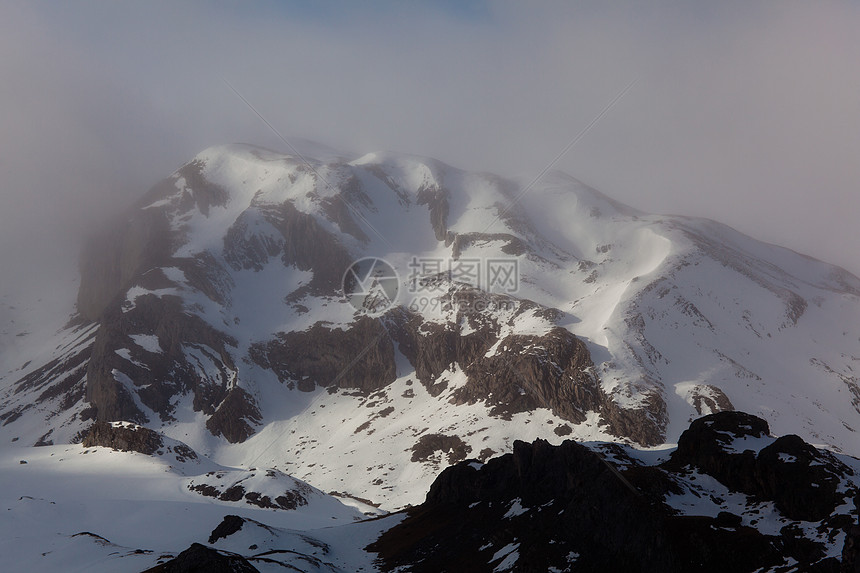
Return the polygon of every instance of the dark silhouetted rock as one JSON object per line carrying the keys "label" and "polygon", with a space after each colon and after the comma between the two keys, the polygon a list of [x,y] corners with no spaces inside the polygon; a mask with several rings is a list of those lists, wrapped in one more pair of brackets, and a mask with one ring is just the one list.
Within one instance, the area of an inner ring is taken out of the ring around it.
{"label": "dark silhouetted rock", "polygon": [[[860,523],[855,522],[847,529],[841,557],[842,563],[839,573],[860,573]],[[860,509],[860,504],[858,504],[860,497],[855,498],[855,508]]]}
{"label": "dark silhouetted rock", "polygon": [[[659,465],[646,465],[618,444],[595,445],[595,451],[569,440],[556,447],[540,439],[532,443],[514,442],[513,452],[481,463],[468,460],[443,470],[431,487],[423,504],[406,510],[406,517],[367,548],[379,554],[382,571],[408,570],[414,573],[573,570],[580,572],[748,572],[764,570],[828,573],[860,572],[860,528],[848,511],[835,512],[856,489],[846,478],[854,474],[831,453],[814,448],[796,436],[771,437],[765,420],[740,412],[721,412],[693,421],[669,460]],[[748,495],[747,502],[735,500],[726,512],[726,500],[712,494],[691,469],[711,475],[730,488]],[[779,532],[755,529],[760,517],[759,503],[773,503],[782,526]],[[847,531],[841,565],[823,539],[836,540],[841,531]],[[681,500],[700,497],[704,514],[696,514],[696,507]],[[434,452],[433,436],[427,436],[427,447]]]}
{"label": "dark silhouetted rock", "polygon": [[259,571],[243,557],[239,555],[216,550],[197,543],[194,543],[187,549],[171,560],[149,569],[142,573],[250,573]]}
{"label": "dark silhouetted rock", "polygon": [[836,507],[844,502],[845,495],[837,491],[842,476],[853,475],[853,471],[827,452],[820,451],[794,435],[783,436],[766,445],[761,441],[756,448],[745,448],[746,439],[753,439],[751,446],[768,437],[769,427],[763,419],[741,412],[721,412],[696,419],[680,437],[677,449],[665,465],[669,469],[678,470],[688,466],[712,476],[731,489],[753,496],[758,499],[774,501],[777,508],[789,518],[810,521],[819,521],[831,514]]}
{"label": "dark silhouetted rock", "polygon": [[725,522],[706,517],[675,517],[661,505],[652,502],[596,453],[570,440],[557,447],[539,439],[531,444],[515,441],[513,453],[490,460],[480,468],[468,460],[443,471],[432,486],[423,505],[408,510],[406,519],[380,537],[368,550],[378,552],[385,572],[402,566],[413,572],[490,572],[497,569],[507,548],[516,558],[509,571],[544,572],[553,568],[564,570],[572,566],[583,572],[625,571],[682,572],[691,571],[748,571],[782,562],[770,539],[749,527],[723,528],[714,525]]}
{"label": "dark silhouetted rock", "polygon": [[245,522],[245,519],[235,515],[227,515],[217,527],[212,531],[208,540],[210,544],[217,542],[220,538],[226,538],[240,530]]}

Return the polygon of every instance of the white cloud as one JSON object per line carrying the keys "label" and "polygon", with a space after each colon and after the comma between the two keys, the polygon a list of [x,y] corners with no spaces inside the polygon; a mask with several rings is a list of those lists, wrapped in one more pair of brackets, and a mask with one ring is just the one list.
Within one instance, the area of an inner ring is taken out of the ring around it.
{"label": "white cloud", "polygon": [[854,220],[860,211],[860,60],[860,11],[851,3],[648,3],[558,3],[492,3],[467,14],[450,4],[443,8],[377,4],[328,3],[311,11],[300,4],[93,3],[4,5],[0,28],[0,185],[0,255],[4,262],[56,251],[44,245],[92,225],[208,145],[238,140],[283,147],[221,81],[228,78],[285,135],[304,136],[358,151],[382,148],[434,156],[460,166],[516,174],[536,173],[635,76],[641,82],[557,165],[610,195],[644,210],[708,216],[752,234],[860,272],[860,227]]}

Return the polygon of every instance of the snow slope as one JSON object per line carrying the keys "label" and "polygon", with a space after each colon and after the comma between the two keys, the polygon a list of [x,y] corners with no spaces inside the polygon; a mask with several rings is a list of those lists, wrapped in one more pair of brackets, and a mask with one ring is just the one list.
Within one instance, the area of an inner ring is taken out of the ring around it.
{"label": "snow slope", "polygon": [[[182,551],[194,542],[206,543],[211,531],[229,514],[260,521],[277,530],[271,542],[280,549],[291,549],[312,555],[315,549],[307,544],[315,539],[316,531],[326,529],[321,538],[338,540],[339,550],[346,552],[346,563],[339,563],[343,571],[356,571],[370,559],[361,549],[360,538],[340,536],[331,530],[367,517],[363,512],[292,478],[269,470],[242,470],[220,466],[204,459],[178,461],[169,455],[153,456],[98,447],[84,448],[80,444],[4,450],[0,456],[0,506],[4,507],[0,525],[0,567],[5,571],[62,570],[85,571],[141,571]],[[297,487],[308,502],[292,510],[263,508],[249,504],[217,500],[189,489],[190,484],[226,482],[244,484],[246,488],[274,494]],[[234,539],[216,545],[248,552],[248,546],[236,547]],[[338,562],[337,556],[328,556],[326,560]]]}

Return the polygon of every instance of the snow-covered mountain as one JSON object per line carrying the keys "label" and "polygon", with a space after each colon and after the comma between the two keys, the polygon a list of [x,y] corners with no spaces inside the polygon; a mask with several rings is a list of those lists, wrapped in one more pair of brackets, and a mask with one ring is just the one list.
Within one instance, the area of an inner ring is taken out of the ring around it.
{"label": "snow-covered mountain", "polygon": [[156,430],[226,467],[272,467],[321,489],[368,500],[390,510],[419,503],[438,472],[449,463],[511,452],[513,440],[602,440],[649,446],[675,442],[694,417],[723,410],[744,410],[765,419],[776,434],[792,433],[849,454],[860,454],[856,432],[860,425],[860,280],[841,269],[752,239],[713,221],[646,214],[618,203],[562,173],[549,173],[524,193],[524,182],[460,170],[431,159],[383,153],[354,157],[329,152],[320,158],[285,155],[244,144],[209,148],[151,190],[136,207],[94,237],[83,254],[77,306],[37,327],[8,327],[0,362],[0,441],[11,446],[78,443],[95,420],[132,422]]}

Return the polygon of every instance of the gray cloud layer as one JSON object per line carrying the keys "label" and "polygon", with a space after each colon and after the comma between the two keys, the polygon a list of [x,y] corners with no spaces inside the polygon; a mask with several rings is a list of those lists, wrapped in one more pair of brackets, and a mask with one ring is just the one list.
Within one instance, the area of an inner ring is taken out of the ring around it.
{"label": "gray cloud layer", "polygon": [[284,148],[222,81],[228,79],[285,135],[307,137],[356,151],[387,149],[433,156],[462,167],[525,175],[538,173],[631,79],[640,78],[634,88],[557,166],[620,200],[647,211],[705,216],[725,222],[759,239],[774,242],[860,272],[860,227],[854,222],[860,210],[860,9],[856,3],[751,3],[747,2],[649,3],[505,3],[400,7],[399,3],[328,3],[310,8],[299,3],[91,3],[0,4],[0,261],[4,270],[0,292],[17,276],[27,280],[42,276],[29,261],[49,262],[72,257],[77,237],[208,145],[239,140]]}

